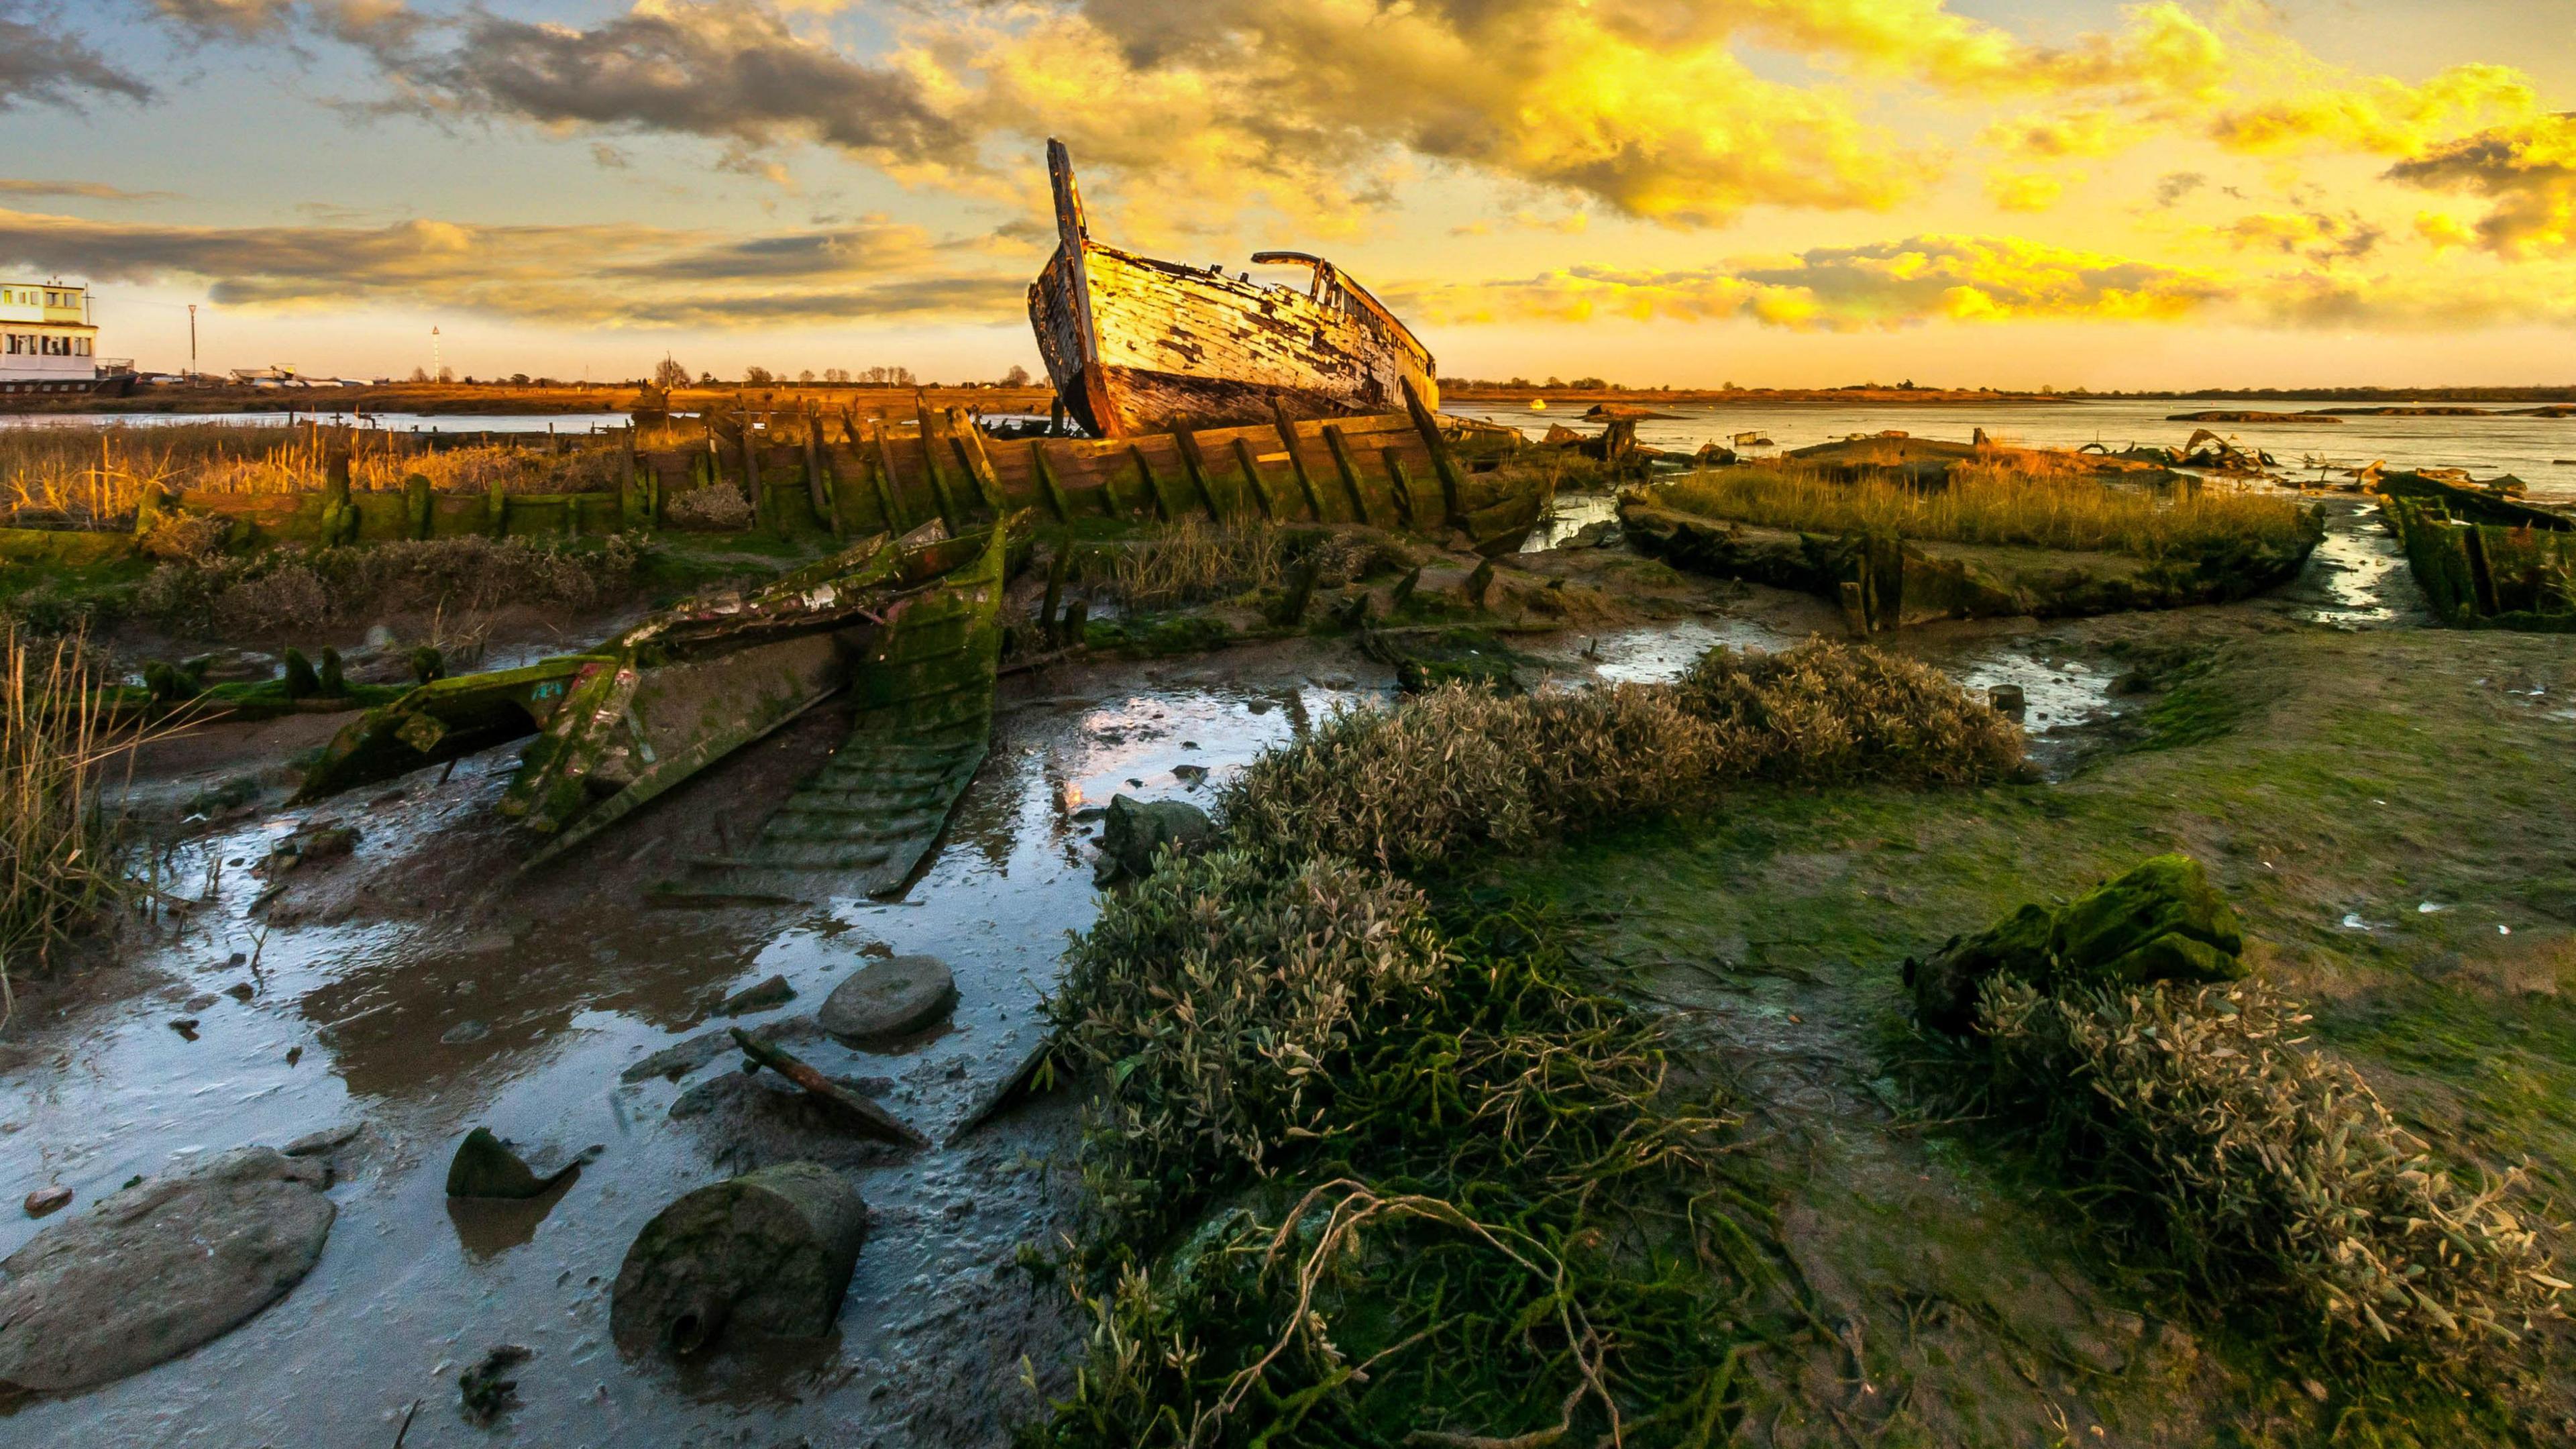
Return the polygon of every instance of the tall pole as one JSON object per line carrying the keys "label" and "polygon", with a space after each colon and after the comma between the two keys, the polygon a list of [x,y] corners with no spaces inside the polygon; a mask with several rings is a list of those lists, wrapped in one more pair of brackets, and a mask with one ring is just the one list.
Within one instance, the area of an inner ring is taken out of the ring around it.
{"label": "tall pole", "polygon": [[197,304],[188,304],[190,335],[190,357],[189,376],[193,378],[198,372],[198,346],[196,320]]}
{"label": "tall pole", "polygon": [[434,325],[432,330],[433,348],[433,357],[432,380],[444,382],[445,378],[440,338],[440,329]]}

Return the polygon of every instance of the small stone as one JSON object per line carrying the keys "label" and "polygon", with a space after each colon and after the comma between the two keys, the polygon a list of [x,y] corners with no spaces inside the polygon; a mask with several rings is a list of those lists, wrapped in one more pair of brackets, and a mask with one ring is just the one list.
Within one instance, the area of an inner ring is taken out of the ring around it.
{"label": "small stone", "polygon": [[214,1006],[219,999],[215,993],[200,993],[188,999],[183,1005],[183,1010],[192,1013],[202,1012]]}
{"label": "small stone", "polygon": [[2316,1402],[2323,1403],[2329,1399],[2329,1392],[2321,1382],[2314,1378],[2302,1378],[2301,1385],[2303,1391]]}
{"label": "small stone", "polygon": [[72,1189],[59,1185],[51,1185],[31,1191],[24,1200],[23,1206],[27,1217],[40,1219],[70,1204],[75,1196]]}
{"label": "small stone", "polygon": [[300,1158],[326,1154],[355,1139],[363,1129],[364,1123],[353,1122],[308,1133],[291,1141],[281,1151],[285,1157]]}
{"label": "small stone", "polygon": [[[227,964],[233,966],[240,966],[246,964],[247,960],[246,954],[237,950],[229,954]],[[233,863],[238,864],[238,859]]]}
{"label": "small stone", "polygon": [[773,976],[728,997],[717,1007],[718,1015],[735,1016],[768,1010],[785,1004],[797,995],[782,974]]}
{"label": "small stone", "polygon": [[952,1009],[957,995],[952,971],[935,957],[913,954],[872,962],[839,983],[817,1013],[824,1030],[848,1043],[863,1044],[902,1038],[929,1027]]}
{"label": "small stone", "polygon": [[588,1148],[564,1166],[549,1174],[539,1175],[506,1142],[480,1126],[468,1133],[451,1162],[445,1190],[449,1197],[523,1199],[538,1196],[577,1171],[585,1163],[595,1159],[603,1149],[596,1146]]}
{"label": "small stone", "polygon": [[249,982],[240,982],[225,988],[225,994],[231,996],[238,1001],[246,1003],[253,999],[256,990]]}
{"label": "small stone", "polygon": [[486,1023],[476,1019],[467,1019],[452,1027],[442,1034],[440,1039],[443,1044],[454,1045],[468,1044],[485,1039],[490,1035],[490,1029]]}
{"label": "small stone", "polygon": [[1196,765],[1184,764],[1173,767],[1174,777],[1187,785],[1195,787],[1204,782],[1210,774],[1206,767]]}
{"label": "small stone", "polygon": [[172,1029],[182,1036],[185,1040],[194,1041],[198,1039],[197,1029],[199,1025],[197,1018],[187,1017],[180,1017],[172,1020],[168,1023]]}

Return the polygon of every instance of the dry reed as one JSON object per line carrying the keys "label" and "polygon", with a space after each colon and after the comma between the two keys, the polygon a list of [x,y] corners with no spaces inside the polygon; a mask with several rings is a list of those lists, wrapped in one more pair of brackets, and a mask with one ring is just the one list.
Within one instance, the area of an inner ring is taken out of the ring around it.
{"label": "dry reed", "polygon": [[2035,462],[2051,455],[1998,454],[1954,466],[1945,486],[1925,488],[1900,478],[1839,482],[1814,469],[1785,466],[1742,467],[1691,473],[1663,486],[1658,501],[1673,509],[1757,525],[1819,533],[1891,533],[1907,538],[2091,552],[2114,552],[2149,558],[2194,554],[2253,541],[2280,548],[2298,547],[2302,525],[2298,504],[2233,490],[2206,489],[2164,498],[2142,488],[2114,485]]}
{"label": "dry reed", "polygon": [[12,624],[0,625],[0,1026],[14,1010],[14,979],[50,972],[64,945],[133,892],[122,833],[103,808],[96,779],[102,767],[132,749],[136,736],[110,722],[97,702],[95,669],[77,635],[36,642]]}
{"label": "dry reed", "polygon": [[407,433],[207,422],[148,426],[52,426],[0,429],[0,515],[14,522],[65,522],[101,528],[131,522],[144,496],[183,491],[260,494],[315,492],[324,488],[333,450],[346,448],[351,460],[351,487],[358,491],[400,490],[412,474],[428,476],[435,491],[485,493],[496,485],[512,493],[594,492],[615,489],[622,477],[622,442],[573,439],[563,452],[487,443],[428,453]]}
{"label": "dry reed", "polygon": [[1927,666],[1857,646],[1818,642],[1781,655],[1738,657],[1716,649],[1676,685],[1630,684],[1512,698],[1454,684],[1393,709],[1341,709],[1310,737],[1264,754],[1231,782],[1220,801],[1229,827],[1242,841],[1292,857],[1321,854],[1368,861],[1400,874],[1441,866],[1477,849],[1520,849],[1556,832],[1699,805],[1730,779],[1829,783],[1867,777],[1920,785],[1965,783],[2008,775],[2022,757],[2019,730]]}

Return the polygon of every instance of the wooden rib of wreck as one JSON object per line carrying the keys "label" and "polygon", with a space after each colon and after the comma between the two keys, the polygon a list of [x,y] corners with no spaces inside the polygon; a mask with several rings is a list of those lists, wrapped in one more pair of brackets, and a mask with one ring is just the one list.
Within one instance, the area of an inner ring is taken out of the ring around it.
{"label": "wooden rib of wreck", "polygon": [[[1549,499],[1546,470],[1502,466],[1525,444],[1516,430],[1419,408],[1362,417],[1299,419],[1276,415],[1250,425],[1184,430],[1115,440],[1042,437],[1007,440],[991,436],[964,409],[931,407],[924,400],[913,423],[839,419],[840,442],[807,449],[771,444],[721,452],[748,458],[768,506],[805,528],[830,527],[854,537],[879,531],[898,534],[936,520],[956,535],[1026,509],[1037,527],[1196,521],[1223,526],[1261,523],[1361,524],[1428,535],[1459,528],[1476,551],[1490,554],[1515,550],[1541,516]],[[708,485],[710,447],[638,452],[638,491],[662,499]]]}
{"label": "wooden rib of wreck", "polygon": [[1404,404],[1408,389],[1424,407],[1437,408],[1434,360],[1417,337],[1364,288],[1322,258],[1288,250],[1255,253],[1253,265],[1307,267],[1311,278],[1304,292],[1131,253],[1091,241],[1065,147],[1050,139],[1047,153],[1060,246],[1029,290],[1029,310],[1039,350],[1066,410],[1094,438],[1121,439],[1141,434],[1292,418],[1307,419],[1387,413]]}

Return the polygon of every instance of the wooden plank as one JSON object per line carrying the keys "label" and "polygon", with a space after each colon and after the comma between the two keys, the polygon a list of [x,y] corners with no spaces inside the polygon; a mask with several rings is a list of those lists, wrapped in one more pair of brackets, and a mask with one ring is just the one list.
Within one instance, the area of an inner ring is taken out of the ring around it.
{"label": "wooden plank", "polygon": [[1406,527],[1414,527],[1419,516],[1414,495],[1414,487],[1399,450],[1390,446],[1379,449],[1382,462],[1390,481],[1391,491],[1399,513]]}
{"label": "wooden plank", "polygon": [[1040,494],[1051,512],[1059,522],[1069,522],[1071,516],[1065,497],[1047,461],[1042,439],[1032,439],[1027,450],[1031,475],[1036,482]]}
{"label": "wooden plank", "polygon": [[1194,436],[1186,429],[1170,435],[1181,462],[1184,475],[1195,491],[1209,518],[1220,525],[1226,522],[1224,513],[1212,488]]}
{"label": "wooden plank", "polygon": [[1157,477],[1141,445],[1130,445],[1127,449],[1138,477],[1153,503],[1158,519],[1169,524],[1173,519],[1173,512],[1164,497]]}

